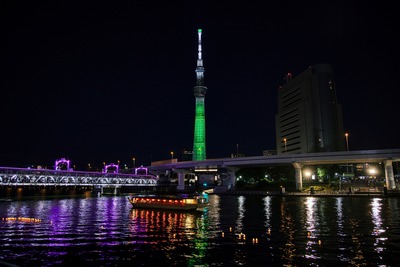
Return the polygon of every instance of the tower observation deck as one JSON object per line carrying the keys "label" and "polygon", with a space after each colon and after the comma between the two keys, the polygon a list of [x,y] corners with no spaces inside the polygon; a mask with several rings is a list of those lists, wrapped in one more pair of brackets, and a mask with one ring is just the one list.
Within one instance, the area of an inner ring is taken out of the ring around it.
{"label": "tower observation deck", "polygon": [[197,66],[195,71],[196,73],[196,86],[193,87],[193,91],[195,98],[195,115],[194,132],[193,155],[192,161],[202,160],[206,159],[206,142],[205,138],[206,134],[205,117],[205,104],[204,106],[205,99],[205,95],[207,91],[207,87],[204,86],[204,73],[205,71],[203,65],[201,36],[202,38],[202,30],[198,28],[198,53]]}

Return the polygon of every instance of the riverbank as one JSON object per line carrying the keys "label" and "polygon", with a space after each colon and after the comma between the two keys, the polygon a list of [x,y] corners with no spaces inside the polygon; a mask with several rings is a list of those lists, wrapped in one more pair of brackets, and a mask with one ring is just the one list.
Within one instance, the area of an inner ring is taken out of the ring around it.
{"label": "riverbank", "polygon": [[352,192],[354,193],[339,191],[332,191],[326,192],[328,191],[320,192],[317,191],[313,192],[288,192],[266,191],[246,191],[233,190],[229,191],[223,192],[214,193],[219,195],[238,195],[249,196],[253,195],[264,196],[291,196],[304,197],[308,196],[319,197],[400,197],[400,191],[396,190],[397,191],[392,191],[384,192],[386,191],[363,192]]}

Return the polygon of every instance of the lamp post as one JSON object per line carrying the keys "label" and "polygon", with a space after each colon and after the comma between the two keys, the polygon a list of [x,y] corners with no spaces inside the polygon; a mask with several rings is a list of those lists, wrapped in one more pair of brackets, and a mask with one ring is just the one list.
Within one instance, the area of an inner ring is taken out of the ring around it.
{"label": "lamp post", "polygon": [[376,176],[378,171],[377,170],[375,167],[371,167],[369,168],[370,180],[371,183],[375,188],[376,184]]}
{"label": "lamp post", "polygon": [[170,152],[171,156],[171,160],[173,160],[173,158],[174,152],[172,151]]}
{"label": "lamp post", "polygon": [[132,158],[133,164],[133,169],[135,169],[135,157]]}
{"label": "lamp post", "polygon": [[[346,151],[349,151],[349,144],[348,139],[349,135],[346,131],[345,135],[346,143]],[[349,172],[348,165],[347,163],[347,168],[346,166],[347,172]]]}
{"label": "lamp post", "polygon": [[283,139],[285,148],[285,153],[287,153],[287,139],[285,138]]}

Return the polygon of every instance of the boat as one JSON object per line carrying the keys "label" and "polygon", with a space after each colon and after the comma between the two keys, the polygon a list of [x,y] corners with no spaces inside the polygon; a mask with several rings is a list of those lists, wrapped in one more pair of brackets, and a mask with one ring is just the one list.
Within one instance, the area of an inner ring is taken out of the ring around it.
{"label": "boat", "polygon": [[208,199],[206,194],[198,195],[188,195],[184,194],[182,195],[139,195],[128,197],[129,202],[131,203],[133,208],[144,208],[159,209],[182,210],[187,210],[185,211],[194,210],[203,210],[207,207],[208,203]]}

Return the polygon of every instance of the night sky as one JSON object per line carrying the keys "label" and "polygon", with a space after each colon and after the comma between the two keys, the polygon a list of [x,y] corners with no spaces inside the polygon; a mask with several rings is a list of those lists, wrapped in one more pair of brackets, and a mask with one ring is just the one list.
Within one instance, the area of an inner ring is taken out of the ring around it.
{"label": "night sky", "polygon": [[132,157],[136,159],[136,165],[149,165],[151,161],[171,159],[170,151],[180,160],[182,148],[192,149],[194,124],[194,99],[192,87],[196,85],[197,28],[203,29],[203,55],[205,71],[205,85],[209,88],[205,99],[207,158],[228,157],[237,150],[247,156],[261,156],[263,150],[275,149],[275,115],[277,111],[277,90],[284,82],[285,73],[291,72],[295,77],[313,64],[328,63],[334,67],[338,102],[342,105],[345,131],[349,132],[349,149],[354,150],[400,148],[398,135],[399,115],[399,29],[397,8],[381,1],[187,1],[50,1],[4,1],[0,2],[0,59],[1,117],[0,166],[25,167],[32,164],[52,165],[57,158],[68,158],[80,170],[89,164],[118,163],[132,165]]}

